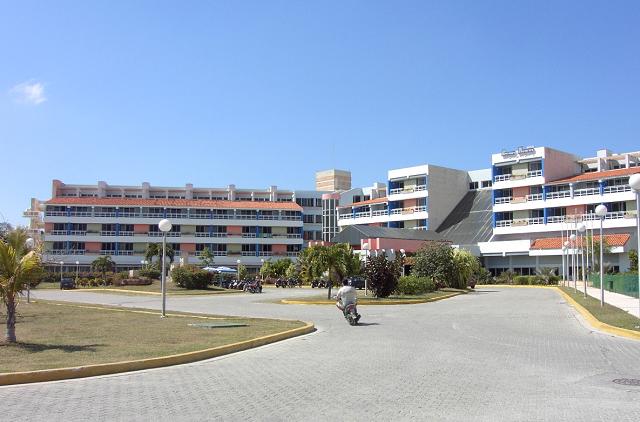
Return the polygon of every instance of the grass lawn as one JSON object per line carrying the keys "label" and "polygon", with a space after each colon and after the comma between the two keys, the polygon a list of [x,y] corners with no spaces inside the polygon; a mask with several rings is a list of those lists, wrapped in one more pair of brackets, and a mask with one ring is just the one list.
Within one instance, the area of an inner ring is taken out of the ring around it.
{"label": "grass lawn", "polygon": [[573,288],[561,287],[559,288],[566,293],[591,313],[596,318],[602,322],[617,327],[640,332],[640,319],[620,309],[605,303],[604,307],[601,307],[598,299],[589,296],[585,299],[582,292],[576,292]]}
{"label": "grass lawn", "polygon": [[[358,304],[364,305],[371,304],[377,304],[392,303],[395,301],[415,301],[418,303],[426,300],[430,300],[453,294],[464,294],[469,292],[465,290],[453,289],[443,289],[440,290],[419,295],[392,295],[386,298],[378,298],[373,296],[370,291],[368,296],[366,296],[363,290],[358,290]],[[318,302],[325,302],[328,304],[335,304],[335,299],[327,300],[327,296],[326,289],[322,289],[323,294],[316,295],[312,296],[302,297],[287,298],[286,301],[307,302],[313,303]],[[339,290],[336,288],[332,290],[332,297]],[[282,300],[276,300],[276,302],[280,302]]]}
{"label": "grass lawn", "polygon": [[[160,280],[154,280],[152,284],[139,286],[107,286],[106,288],[100,287],[86,287],[75,289],[81,291],[85,291],[111,293],[117,293],[106,289],[114,289],[130,291],[133,295],[138,292],[147,293],[161,293]],[[189,290],[178,287],[171,281],[167,281],[167,293],[171,295],[196,295],[215,294],[238,293],[241,291],[230,289],[226,289],[218,287],[212,286],[206,289]],[[44,289],[59,289],[59,283],[40,283],[35,290]]]}
{"label": "grass lawn", "polygon": [[[303,322],[229,317],[214,319],[199,318],[194,314],[180,314],[171,312],[167,318],[161,319],[157,311],[148,311],[123,308],[112,308],[90,305],[79,305],[40,301],[34,301],[30,304],[21,301],[18,308],[16,329],[18,344],[0,343],[0,373],[67,367],[141,359],[181,353],[205,349],[276,333],[303,326]],[[190,327],[190,323],[202,324],[209,322],[246,323],[247,327],[213,328]],[[7,315],[3,312],[0,316],[0,323],[5,327]]]}

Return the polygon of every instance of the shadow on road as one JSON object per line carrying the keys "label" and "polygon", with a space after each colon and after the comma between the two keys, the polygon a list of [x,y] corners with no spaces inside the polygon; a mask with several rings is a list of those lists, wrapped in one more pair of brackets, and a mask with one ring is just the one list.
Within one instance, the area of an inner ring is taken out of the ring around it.
{"label": "shadow on road", "polygon": [[358,326],[376,326],[381,324],[378,323],[364,323],[360,322],[359,321]]}

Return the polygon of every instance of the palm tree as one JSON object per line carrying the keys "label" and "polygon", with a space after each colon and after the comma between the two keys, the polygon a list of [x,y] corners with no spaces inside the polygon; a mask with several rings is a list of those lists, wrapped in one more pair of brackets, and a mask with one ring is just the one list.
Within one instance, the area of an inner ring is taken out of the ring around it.
{"label": "palm tree", "polygon": [[38,255],[33,251],[29,251],[26,245],[27,236],[25,231],[21,229],[17,229],[8,233],[5,238],[0,240],[0,297],[5,304],[7,312],[6,333],[6,341],[10,343],[16,343],[16,335],[15,331],[16,315],[17,297],[24,289],[26,284],[29,280],[30,275],[41,267]]}
{"label": "palm tree", "polygon": [[545,267],[537,270],[535,278],[537,282],[544,285],[548,285],[555,284],[557,280],[556,271],[554,268]]}
{"label": "palm tree", "polygon": [[91,266],[93,270],[98,271],[102,274],[103,284],[106,285],[106,272],[111,271],[115,268],[115,264],[111,257],[111,256],[106,255],[98,258],[92,262]]}
{"label": "palm tree", "polygon": [[345,244],[335,244],[321,249],[318,259],[318,264],[321,269],[328,272],[329,282],[328,294],[327,298],[331,300],[331,293],[333,282],[341,283],[347,272],[346,263],[349,254],[351,253],[349,245]]}
{"label": "palm tree", "polygon": [[[158,261],[161,262],[162,260],[162,243],[148,243],[145,253],[145,259],[150,263],[152,263],[154,257],[158,257]],[[166,248],[166,255],[169,259],[170,264],[174,262],[175,252],[171,245],[167,243]],[[161,265],[159,262],[158,269]]]}
{"label": "palm tree", "polygon": [[210,249],[206,246],[201,253],[199,258],[204,268],[205,267],[211,267],[214,263],[214,256]]}

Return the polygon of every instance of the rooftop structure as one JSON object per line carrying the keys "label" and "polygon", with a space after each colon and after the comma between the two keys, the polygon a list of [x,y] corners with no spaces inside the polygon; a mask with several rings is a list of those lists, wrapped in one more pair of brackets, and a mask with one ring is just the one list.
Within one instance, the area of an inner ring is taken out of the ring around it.
{"label": "rooftop structure", "polygon": [[316,172],[316,190],[326,192],[345,191],[351,189],[351,172],[346,170],[330,169]]}

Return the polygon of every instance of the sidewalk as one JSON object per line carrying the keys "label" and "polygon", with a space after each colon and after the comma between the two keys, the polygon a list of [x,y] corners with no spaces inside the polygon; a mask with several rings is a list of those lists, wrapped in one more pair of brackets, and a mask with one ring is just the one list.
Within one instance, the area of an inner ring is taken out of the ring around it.
{"label": "sidewalk", "polygon": [[[611,305],[621,309],[639,318],[640,318],[640,311],[639,307],[640,305],[638,299],[633,297],[605,290],[604,295],[605,302]],[[588,286],[587,287],[587,293],[588,295],[600,300],[600,289]],[[577,284],[578,291],[584,292],[584,285],[582,281],[578,281]],[[573,282],[569,282],[569,286],[573,289]]]}

